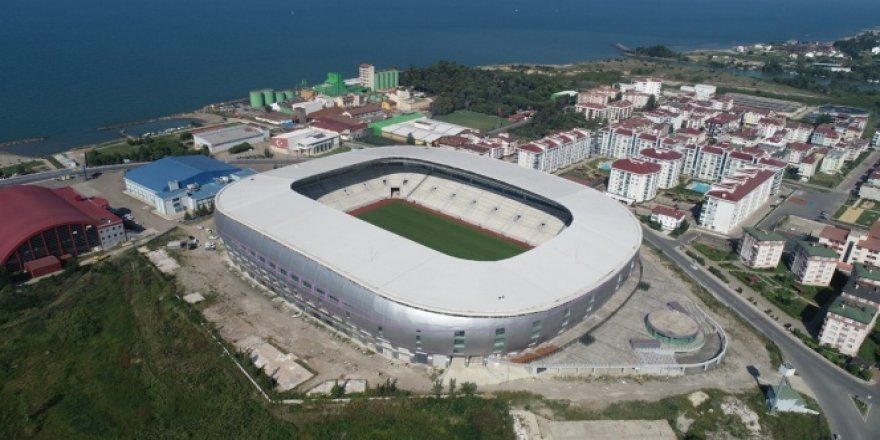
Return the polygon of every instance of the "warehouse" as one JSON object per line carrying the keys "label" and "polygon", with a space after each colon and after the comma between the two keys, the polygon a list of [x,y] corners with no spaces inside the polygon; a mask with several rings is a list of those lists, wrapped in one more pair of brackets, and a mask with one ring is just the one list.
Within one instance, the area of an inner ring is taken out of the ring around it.
{"label": "warehouse", "polygon": [[0,262],[9,273],[14,273],[29,267],[33,270],[32,274],[36,276],[42,275],[60,267],[54,258],[64,259],[97,250],[109,248],[127,240],[122,220],[110,211],[107,201],[101,198],[85,198],[70,187],[53,189],[29,186],[14,186],[0,189],[0,232]]}
{"label": "warehouse", "polygon": [[382,127],[381,130],[382,136],[398,142],[412,142],[418,145],[435,145],[438,139],[444,136],[451,136],[460,134],[472,130],[466,127],[422,117],[417,119],[410,120]]}
{"label": "warehouse", "polygon": [[198,148],[207,147],[211,154],[219,152],[225,151],[232,147],[246,142],[251,143],[262,142],[269,139],[269,131],[258,127],[242,124],[216,129],[211,129],[193,133],[193,139],[194,145]]}
{"label": "warehouse", "polygon": [[129,171],[124,175],[125,193],[154,207],[157,214],[169,218],[182,217],[185,212],[193,212],[201,208],[212,208],[214,198],[218,191],[229,182],[254,174],[253,170],[241,169],[202,155],[167,157]]}

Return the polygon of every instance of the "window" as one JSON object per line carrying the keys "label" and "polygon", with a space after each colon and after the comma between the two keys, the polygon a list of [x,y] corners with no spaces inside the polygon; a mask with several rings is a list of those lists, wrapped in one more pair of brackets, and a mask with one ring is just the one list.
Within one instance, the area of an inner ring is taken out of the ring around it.
{"label": "window", "polygon": [[338,303],[339,301],[339,299],[331,295],[328,295],[329,299],[334,302]]}
{"label": "window", "polygon": [[382,326],[378,326],[378,334],[380,338],[384,338],[384,330]]}
{"label": "window", "polygon": [[283,268],[280,268],[279,271],[282,275],[287,276],[288,274],[287,270]]}
{"label": "window", "polygon": [[316,290],[319,295],[321,296],[325,296],[326,294],[322,289],[318,288]]}
{"label": "window", "polygon": [[295,274],[291,273],[290,276],[290,277],[293,281],[298,282],[300,281],[299,277]]}
{"label": "window", "polygon": [[312,288],[312,284],[310,282],[303,280],[302,283],[304,287],[310,289]]}
{"label": "window", "polygon": [[277,268],[276,264],[272,262],[269,262],[269,267],[274,270],[275,269]]}
{"label": "window", "polygon": [[453,354],[460,354],[464,352],[465,342],[465,331],[455,331],[454,335],[453,344]]}
{"label": "window", "polygon": [[265,257],[261,256],[258,257],[258,258],[260,262],[265,264],[266,260]]}

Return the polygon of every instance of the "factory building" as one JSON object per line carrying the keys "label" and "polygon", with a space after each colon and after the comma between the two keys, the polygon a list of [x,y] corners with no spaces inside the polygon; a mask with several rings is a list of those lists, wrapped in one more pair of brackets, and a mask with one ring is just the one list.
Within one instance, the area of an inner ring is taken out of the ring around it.
{"label": "factory building", "polygon": [[124,175],[125,193],[154,207],[157,214],[169,218],[177,218],[183,216],[185,212],[192,212],[202,208],[212,208],[216,193],[228,183],[256,173],[252,170],[238,168],[205,156],[204,155],[167,157],[129,171]]}
{"label": "factory building", "polygon": [[60,260],[97,250],[110,248],[127,240],[122,220],[110,211],[106,199],[84,197],[70,187],[54,189],[28,185],[0,188],[0,231],[0,262],[7,271],[11,273],[27,270],[35,277],[60,269]]}
{"label": "factory building", "polygon": [[241,124],[217,129],[210,129],[193,133],[193,139],[194,145],[198,148],[207,147],[210,153],[213,154],[227,150],[234,146],[247,142],[250,143],[262,142],[269,139],[269,131],[264,129],[249,125]]}

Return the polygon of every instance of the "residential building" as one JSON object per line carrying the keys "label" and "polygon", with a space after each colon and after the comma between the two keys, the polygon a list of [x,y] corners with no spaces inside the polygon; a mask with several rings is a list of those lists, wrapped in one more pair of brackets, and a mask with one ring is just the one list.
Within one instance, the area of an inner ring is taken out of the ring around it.
{"label": "residential building", "polygon": [[269,131],[258,127],[244,124],[238,124],[233,126],[216,129],[210,129],[193,132],[193,141],[196,148],[207,147],[210,153],[214,154],[220,152],[225,151],[234,146],[244,143],[252,143],[263,142],[269,139]]}
{"label": "residential building", "polygon": [[228,183],[256,173],[251,169],[241,169],[202,155],[167,157],[128,171],[124,174],[125,193],[154,207],[157,214],[169,218],[183,217],[184,212],[191,212],[199,209],[212,207],[216,193]]}
{"label": "residential building", "polygon": [[695,98],[698,100],[708,100],[714,97],[717,90],[716,86],[707,84],[696,84],[694,87]]}
{"label": "residential building", "polygon": [[681,173],[683,155],[677,151],[652,148],[642,149],[638,158],[661,166],[661,171],[658,180],[658,188],[663,189],[669,189],[678,186]]}
{"label": "residential building", "polygon": [[849,246],[848,239],[850,232],[850,230],[830,225],[826,225],[820,233],[818,243],[835,251],[836,251],[841,261],[844,259],[849,251]]}
{"label": "residential building", "polygon": [[661,93],[662,82],[658,79],[648,77],[646,78],[638,78],[633,80],[632,85],[634,89],[639,92],[648,94],[653,95],[659,97]]}
{"label": "residential building", "polygon": [[846,156],[846,153],[842,151],[831,151],[822,160],[820,168],[820,172],[827,174],[836,174],[843,168]]}
{"label": "residential building", "polygon": [[871,146],[874,147],[880,146],[880,130],[876,130],[871,140]]}
{"label": "residential building", "polygon": [[818,286],[825,286],[829,285],[836,269],[839,255],[833,249],[823,246],[816,242],[802,241],[798,241],[795,247],[794,256],[791,266],[791,270],[795,278],[795,281],[803,285]]}
{"label": "residential building", "polygon": [[744,234],[739,247],[739,257],[741,262],[745,265],[752,268],[773,268],[777,267],[782,256],[786,241],[786,237],[774,232],[765,232],[753,227],[744,227]]}
{"label": "residential building", "polygon": [[710,182],[718,181],[722,176],[724,163],[727,155],[727,151],[716,146],[706,146],[701,149],[698,159],[693,177],[699,180]]}
{"label": "residential building", "polygon": [[803,158],[809,155],[812,150],[813,146],[809,144],[800,142],[791,142],[787,144],[785,151],[786,151],[786,159],[790,165],[796,165],[800,163]]}
{"label": "residential building", "polygon": [[805,181],[811,179],[815,174],[819,161],[815,154],[811,154],[803,158],[797,166],[798,173],[800,177],[800,180]]}
{"label": "residential building", "polygon": [[652,209],[651,216],[651,220],[660,224],[662,230],[671,231],[682,225],[686,218],[686,212],[663,205],[657,205]]}
{"label": "residential building", "polygon": [[359,67],[359,73],[358,82],[363,87],[373,91],[384,91],[394,89],[399,86],[399,71],[395,69],[385,69],[377,71],[373,65],[367,64],[361,64]]}
{"label": "residential building", "polygon": [[843,354],[851,356],[857,355],[860,347],[875,325],[880,305],[880,291],[878,287],[880,280],[880,271],[860,265],[855,265],[853,276],[829,308],[822,326],[819,337],[820,344],[835,348]]}
{"label": "residential building", "polygon": [[727,234],[743,222],[766,202],[772,193],[774,172],[756,168],[743,169],[713,185],[706,194],[702,206],[698,226],[714,231]]}
{"label": "residential building", "polygon": [[613,162],[606,192],[611,197],[629,204],[638,203],[650,200],[656,197],[661,166],[657,164],[637,159],[619,159]]}
{"label": "residential building", "polygon": [[557,170],[587,159],[590,155],[592,136],[592,131],[581,129],[575,129],[565,132],[561,132],[517,147],[517,162],[521,166],[551,173]]}
{"label": "residential building", "polygon": [[634,107],[632,103],[626,100],[621,100],[612,102],[607,105],[607,115],[606,119],[611,123],[619,122],[625,119],[632,117],[634,109]]}

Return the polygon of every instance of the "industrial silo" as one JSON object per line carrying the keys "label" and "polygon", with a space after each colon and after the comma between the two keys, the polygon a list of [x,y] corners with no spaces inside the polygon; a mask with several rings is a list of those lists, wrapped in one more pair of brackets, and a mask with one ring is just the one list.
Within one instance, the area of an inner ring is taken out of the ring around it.
{"label": "industrial silo", "polygon": [[263,96],[262,91],[258,90],[250,91],[250,106],[254,108],[261,108],[265,105]]}
{"label": "industrial silo", "polygon": [[264,100],[264,105],[269,105],[275,103],[275,99],[274,92],[272,89],[264,89],[263,88],[262,93]]}
{"label": "industrial silo", "polygon": [[285,100],[289,100],[293,99],[296,95],[294,90],[289,89],[284,91],[285,99]]}
{"label": "industrial silo", "polygon": [[275,98],[275,102],[281,102],[285,101],[285,95],[283,91],[276,91],[274,94]]}

